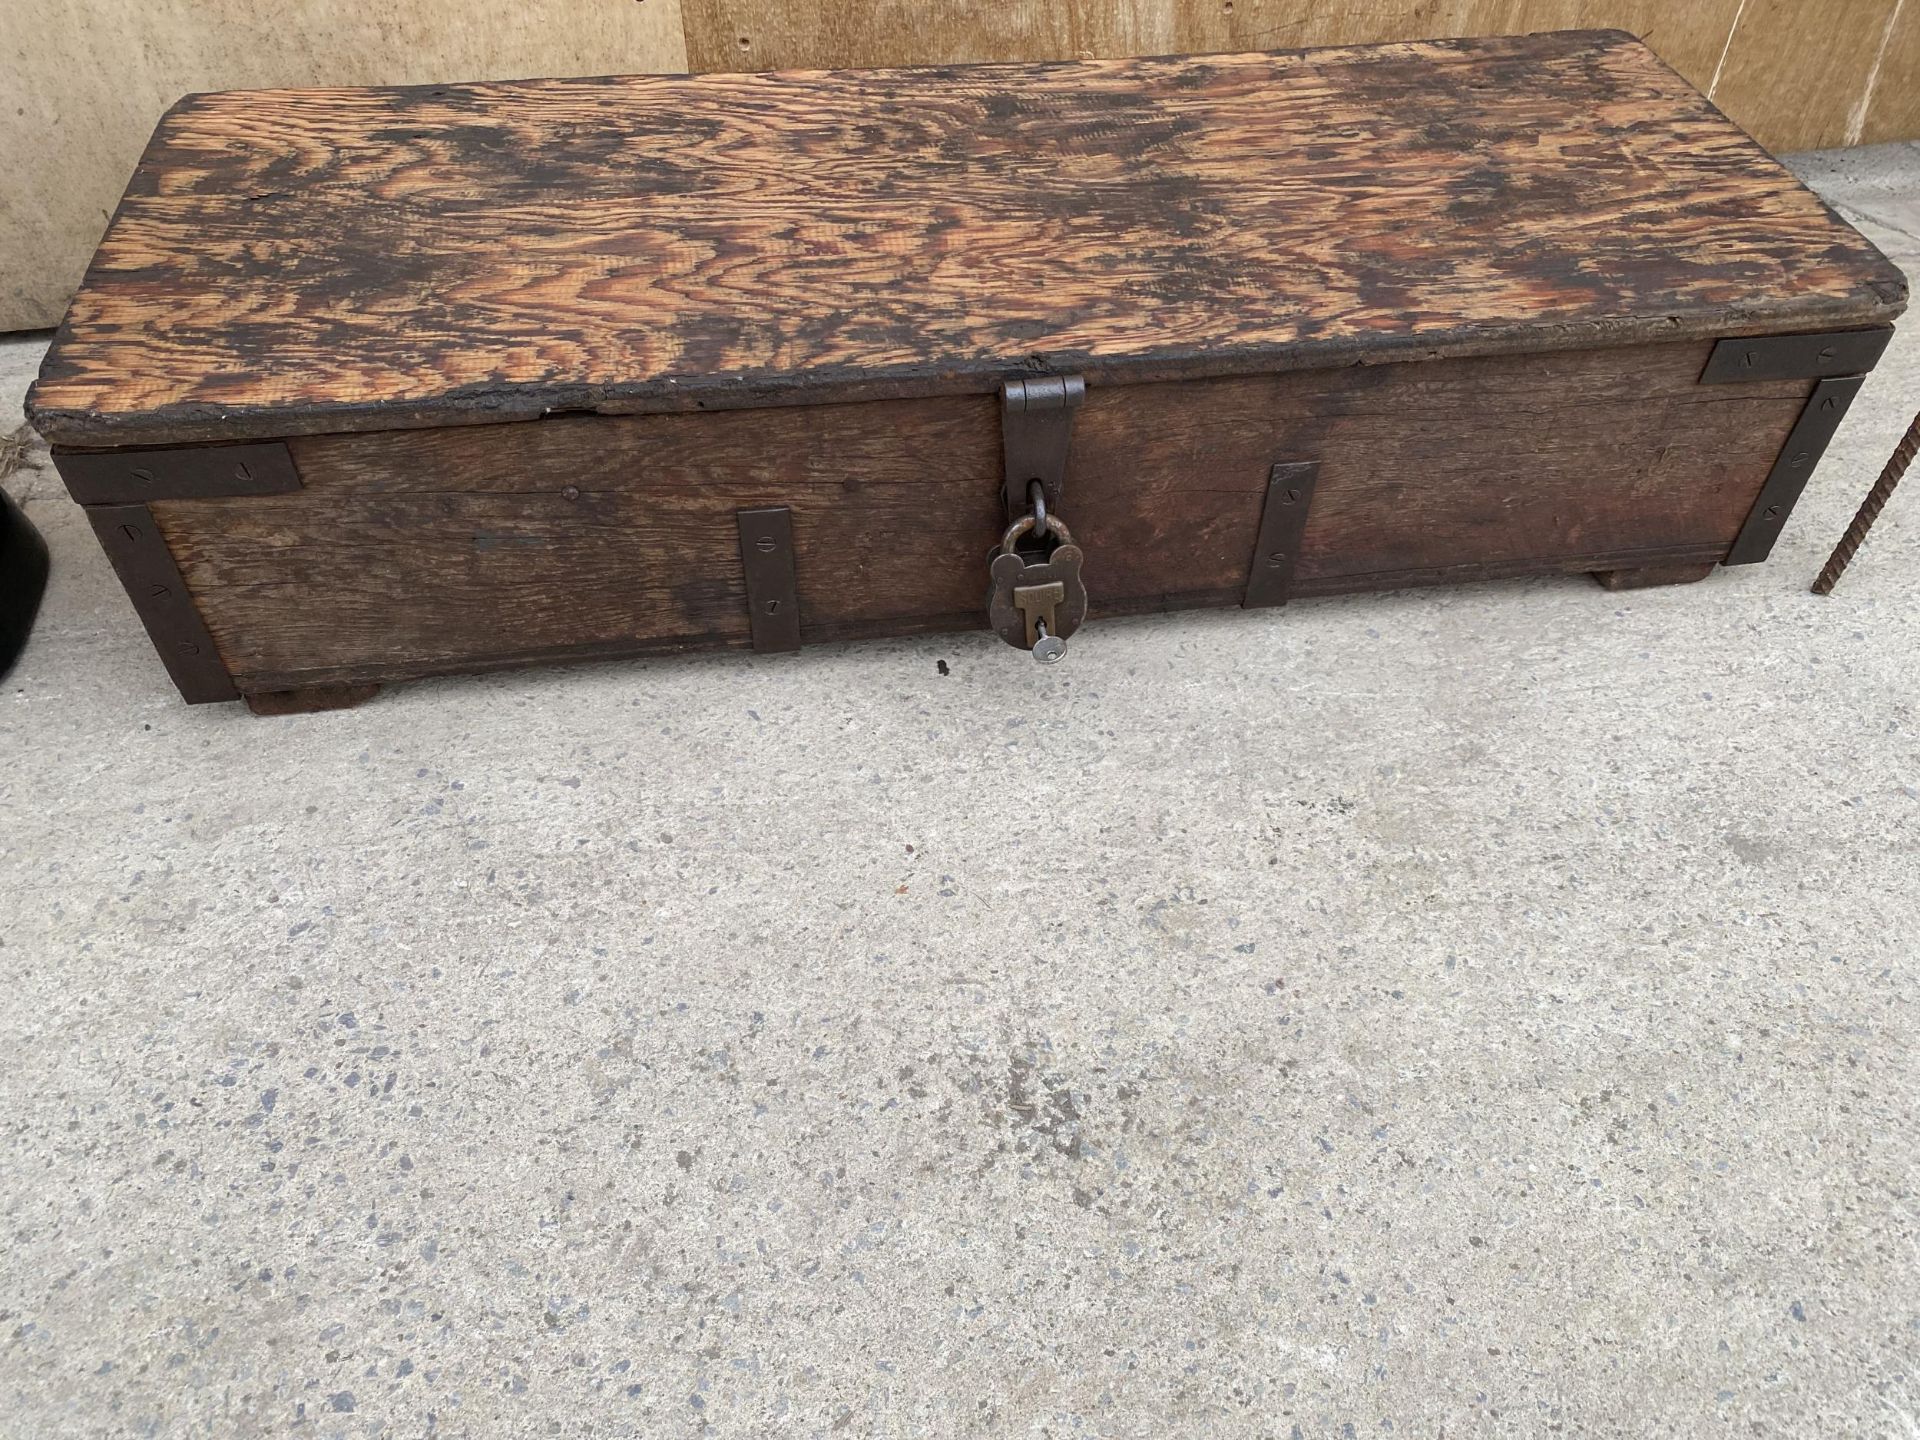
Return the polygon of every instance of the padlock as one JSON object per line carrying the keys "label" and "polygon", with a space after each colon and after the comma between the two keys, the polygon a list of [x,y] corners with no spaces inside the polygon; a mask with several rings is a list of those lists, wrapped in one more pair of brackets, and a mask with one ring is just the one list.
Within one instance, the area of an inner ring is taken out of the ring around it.
{"label": "padlock", "polygon": [[1065,652],[1065,641],[1086,619],[1088,599],[1081,572],[1083,553],[1073,542],[1069,530],[1057,517],[1049,517],[1048,527],[1059,541],[1043,559],[1033,561],[1017,552],[1017,541],[1039,525],[1038,517],[1028,514],[1009,526],[991,563],[988,603],[990,625],[1008,644],[1029,649],[1040,663],[1055,663]]}

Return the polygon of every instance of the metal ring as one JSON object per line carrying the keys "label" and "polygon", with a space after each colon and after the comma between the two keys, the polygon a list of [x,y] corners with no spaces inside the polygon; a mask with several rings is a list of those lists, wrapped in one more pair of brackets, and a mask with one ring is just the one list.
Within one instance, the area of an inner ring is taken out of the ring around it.
{"label": "metal ring", "polygon": [[[1017,518],[1004,532],[1000,547],[1002,553],[1013,554],[1018,540],[1024,535],[1037,529],[1037,518],[1031,514]],[[1072,544],[1072,536],[1066,524],[1054,516],[1048,522],[1051,529],[1061,544]]]}
{"label": "metal ring", "polygon": [[1029,482],[1029,499],[1035,523],[1035,532],[1039,538],[1045,539],[1050,532],[1050,523],[1046,503],[1044,483],[1036,478]]}

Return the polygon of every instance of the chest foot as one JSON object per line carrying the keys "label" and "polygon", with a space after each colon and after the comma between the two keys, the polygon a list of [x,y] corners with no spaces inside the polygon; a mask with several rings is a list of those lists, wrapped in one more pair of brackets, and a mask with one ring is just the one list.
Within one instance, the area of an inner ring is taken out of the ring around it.
{"label": "chest foot", "polygon": [[288,690],[253,692],[243,696],[253,714],[263,716],[280,716],[352,708],[372,698],[382,687],[378,684],[344,684]]}
{"label": "chest foot", "polygon": [[1714,563],[1658,565],[1616,570],[1594,572],[1594,579],[1609,591],[1621,591],[1662,586],[1695,583],[1709,577],[1717,567]]}

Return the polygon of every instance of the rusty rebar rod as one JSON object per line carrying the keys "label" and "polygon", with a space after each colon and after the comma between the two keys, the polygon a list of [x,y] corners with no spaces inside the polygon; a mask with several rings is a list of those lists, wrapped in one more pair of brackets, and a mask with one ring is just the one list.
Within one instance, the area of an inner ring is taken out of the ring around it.
{"label": "rusty rebar rod", "polygon": [[1829,595],[1870,531],[1885,505],[1920,450],[1920,415],[1916,415],[1883,471],[1868,494],[1812,587],[1813,594]]}

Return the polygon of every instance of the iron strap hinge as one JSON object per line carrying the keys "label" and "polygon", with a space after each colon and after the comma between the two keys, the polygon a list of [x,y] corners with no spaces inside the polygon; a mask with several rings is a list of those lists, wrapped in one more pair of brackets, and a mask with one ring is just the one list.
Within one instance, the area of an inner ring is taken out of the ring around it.
{"label": "iron strap hinge", "polygon": [[1003,445],[1005,468],[1003,497],[1007,521],[1012,522],[1030,510],[1030,483],[1040,481],[1048,509],[1061,509],[1074,411],[1085,398],[1085,381],[1079,374],[1006,381],[1001,388]]}

